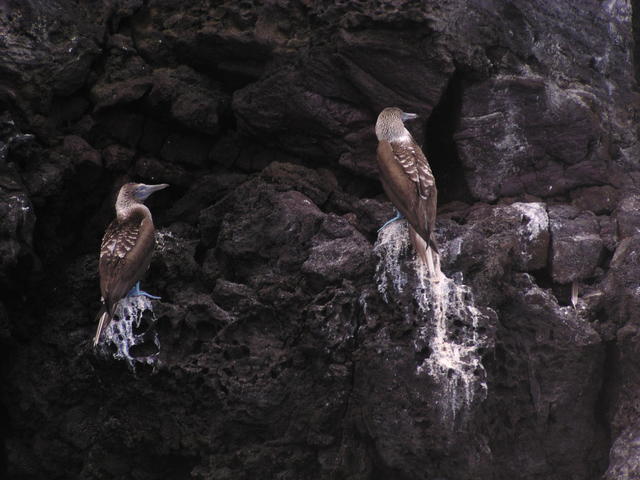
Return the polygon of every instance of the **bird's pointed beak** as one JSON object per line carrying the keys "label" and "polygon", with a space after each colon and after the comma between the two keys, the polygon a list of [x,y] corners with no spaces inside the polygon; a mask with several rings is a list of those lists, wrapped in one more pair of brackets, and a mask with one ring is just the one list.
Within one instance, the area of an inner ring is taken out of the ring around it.
{"label": "bird's pointed beak", "polygon": [[168,187],[170,184],[163,184],[151,185],[141,184],[137,189],[136,194],[135,192],[136,197],[140,200],[145,200],[153,193]]}
{"label": "bird's pointed beak", "polygon": [[401,118],[403,122],[409,120],[413,119],[418,118],[418,115],[414,113],[410,113],[404,112],[401,114]]}

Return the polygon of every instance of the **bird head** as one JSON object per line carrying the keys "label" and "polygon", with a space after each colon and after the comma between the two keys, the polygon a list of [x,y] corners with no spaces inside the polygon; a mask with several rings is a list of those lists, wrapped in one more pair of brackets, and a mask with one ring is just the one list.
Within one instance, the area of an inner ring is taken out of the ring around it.
{"label": "bird head", "polygon": [[153,193],[159,190],[161,190],[169,186],[168,184],[149,185],[140,183],[125,183],[120,189],[116,205],[116,209],[119,206],[125,207],[135,203],[142,203]]}
{"label": "bird head", "polygon": [[161,190],[169,186],[168,184],[146,185],[148,184],[132,184],[133,186],[132,194],[134,199],[138,201],[143,202],[153,193],[157,191]]}
{"label": "bird head", "polygon": [[375,126],[376,135],[379,141],[384,140],[391,142],[411,138],[410,134],[404,126],[404,121],[411,119],[417,118],[418,114],[403,112],[400,108],[394,107],[386,107],[379,115]]}

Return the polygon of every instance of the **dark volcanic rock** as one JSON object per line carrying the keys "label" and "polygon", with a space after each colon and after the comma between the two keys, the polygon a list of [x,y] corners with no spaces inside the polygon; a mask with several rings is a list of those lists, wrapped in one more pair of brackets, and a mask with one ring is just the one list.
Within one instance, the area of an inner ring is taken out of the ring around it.
{"label": "dark volcanic rock", "polygon": [[470,274],[475,293],[483,292],[481,296],[487,303],[499,302],[504,292],[496,288],[496,282],[512,271],[535,271],[545,267],[548,261],[549,239],[549,219],[543,203],[515,203],[505,206],[478,205],[468,211],[463,225],[458,224],[454,219],[441,221],[441,233],[444,237],[442,253],[447,271],[460,271],[465,277]]}
{"label": "dark volcanic rock", "polygon": [[[1,220],[0,225],[0,289],[15,294],[20,292],[29,276],[35,259],[33,252],[33,238],[36,219],[33,205],[29,197],[29,193],[21,180],[19,172],[12,158],[17,153],[29,154],[28,145],[32,143],[33,136],[23,134],[15,127],[15,123],[9,115],[1,115],[0,120],[0,216]],[[27,146],[26,152],[21,152],[21,148]],[[0,295],[0,301],[4,298]]]}
{"label": "dark volcanic rock", "polygon": [[0,69],[3,79],[1,86],[0,100],[9,100],[30,110],[47,112],[54,95],[67,96],[81,88],[99,51],[99,42],[105,30],[107,8],[101,5],[91,6],[70,4],[62,1],[50,1],[29,0],[24,2],[11,1],[5,2],[0,6],[3,36],[2,41],[4,54],[0,62]]}
{"label": "dark volcanic rock", "polygon": [[345,278],[358,278],[371,271],[372,259],[370,245],[362,235],[344,218],[335,216],[330,216],[324,220],[319,234],[313,238],[309,256],[300,269],[319,284],[333,283]]}
{"label": "dark volcanic rock", "polygon": [[[537,478],[561,479],[571,475],[580,478],[598,478],[593,472],[601,472],[607,459],[606,430],[594,413],[598,409],[599,395],[605,351],[600,337],[593,328],[570,307],[560,307],[550,292],[540,289],[528,274],[517,274],[510,283],[508,295],[510,300],[498,313],[500,321],[497,331],[495,354],[491,360],[489,390],[493,387],[495,394],[487,401],[487,408],[494,409],[506,403],[510,405],[490,428],[496,429],[490,445],[494,461],[501,466],[503,478],[523,478]],[[527,453],[515,460],[510,453],[514,450]],[[583,458],[577,465],[571,458]]]}
{"label": "dark volcanic rock", "polygon": [[611,467],[607,470],[606,474],[603,478],[607,480],[611,479],[620,480],[630,480],[640,475],[640,465],[638,461],[639,456],[637,441],[637,435],[640,427],[637,423],[630,426],[626,431],[617,438],[612,447],[611,452]]}
{"label": "dark volcanic rock", "polygon": [[[312,285],[332,284],[346,278],[358,278],[371,269],[371,256],[370,245],[350,223],[341,217],[323,214],[308,197],[295,191],[278,192],[273,187],[258,180],[252,180],[239,187],[231,194],[216,205],[204,210],[200,222],[203,233],[203,242],[208,245],[214,240],[215,230],[219,228],[216,245],[223,266],[233,270],[235,278],[243,279],[254,285],[261,279],[247,273],[254,270],[264,271],[264,278],[279,278],[285,272],[300,271],[308,276]],[[272,287],[269,280],[265,292],[270,295]],[[290,288],[295,289],[295,285],[291,283]]]}
{"label": "dark volcanic rock", "polygon": [[130,166],[135,153],[134,151],[120,145],[114,144],[109,146],[101,153],[104,160],[105,168],[109,170],[122,171],[126,171]]}
{"label": "dark volcanic rock", "polygon": [[618,229],[617,233],[620,239],[635,235],[640,232],[640,195],[636,194],[631,194],[622,199],[618,205],[614,215],[617,223]]}
{"label": "dark volcanic rock", "polygon": [[609,307],[606,313],[606,318],[621,326],[634,318],[634,312],[638,307],[638,299],[635,286],[638,273],[636,268],[637,262],[638,244],[640,238],[637,234],[626,238],[620,241],[611,260],[609,268],[602,287],[605,294],[609,299],[608,303]]}
{"label": "dark volcanic rock", "polygon": [[182,66],[177,69],[158,69],[153,72],[153,86],[146,101],[147,101],[153,110],[166,114],[184,126],[209,135],[216,134],[219,129],[219,117],[223,112],[228,100],[217,85],[205,76],[201,75],[186,67]]}
{"label": "dark volcanic rock", "polygon": [[210,140],[200,135],[194,134],[170,134],[166,139],[160,152],[162,159],[171,164],[175,163],[199,166],[205,166],[212,145]]}
{"label": "dark volcanic rock", "polygon": [[194,224],[200,213],[206,207],[220,200],[233,189],[243,183],[246,179],[246,175],[239,173],[233,173],[220,171],[213,174],[207,175],[194,181],[189,185],[189,189],[186,194],[173,204],[167,214],[170,221],[186,221]]}
{"label": "dark volcanic rock", "polygon": [[[0,477],[15,479],[65,478],[182,479],[617,480],[638,479],[639,226],[638,64],[640,34],[636,2],[427,1],[212,1],[123,0],[104,2],[9,0],[0,3],[0,244],[0,332],[2,384]],[[159,337],[157,368],[138,362],[135,368],[90,348],[100,305],[96,257],[118,187],[125,181],[172,184],[147,202],[157,228],[157,248],[143,286],[162,299],[153,302],[155,314],[133,328]],[[445,276],[429,280],[407,240],[405,221],[377,230],[394,213],[377,179],[374,124],[379,110],[392,104],[421,115],[407,126],[428,154],[442,201],[436,231]],[[576,308],[566,306],[573,281],[581,287]]]}
{"label": "dark volcanic rock", "polygon": [[609,418],[611,423],[612,435],[611,462],[604,478],[609,479],[631,479],[637,475],[639,466],[635,454],[639,426],[637,422],[638,412],[638,403],[635,394],[638,388],[639,373],[636,359],[640,348],[640,341],[637,311],[640,307],[637,294],[638,276],[638,254],[640,246],[640,236],[634,235],[621,240],[611,262],[610,268],[603,286],[603,293],[609,307],[604,314],[607,321],[613,323],[607,332],[616,332],[611,354],[616,369],[608,391],[610,402]]}
{"label": "dark volcanic rock", "polygon": [[601,259],[603,248],[603,241],[599,234],[600,228],[596,217],[589,213],[582,213],[571,207],[566,206],[558,207],[554,206],[549,208],[549,213],[551,228],[551,272],[553,280],[558,283],[564,284],[585,279],[592,276]]}
{"label": "dark volcanic rock", "polygon": [[261,176],[274,184],[280,185],[285,189],[294,189],[299,191],[309,197],[316,205],[321,206],[326,202],[329,197],[338,187],[337,181],[335,177],[330,171],[326,170],[315,171],[310,169],[292,164],[274,162],[262,171]]}
{"label": "dark volcanic rock", "polygon": [[100,169],[102,166],[102,162],[100,154],[95,150],[82,138],[78,136],[66,136],[63,141],[63,151],[71,158],[73,163],[77,165],[91,165],[96,169]]}
{"label": "dark volcanic rock", "polygon": [[590,187],[574,190],[571,193],[572,202],[574,206],[581,210],[589,210],[596,214],[601,214],[610,213],[615,207],[621,194],[614,188],[610,186],[602,186],[600,187]]}
{"label": "dark volcanic rock", "polygon": [[33,207],[25,190],[9,175],[0,173],[0,216],[2,220],[0,227],[0,283],[3,289],[13,290],[20,285],[20,280],[28,275],[32,260],[33,233],[35,221]]}
{"label": "dark volcanic rock", "polygon": [[[543,197],[557,195],[577,187],[601,183],[606,177],[604,163],[591,148],[602,136],[597,120],[585,102],[590,93],[578,91],[566,91],[540,77],[507,77],[486,81],[465,91],[462,107],[462,118],[455,136],[462,162],[468,172],[469,188],[475,197],[484,201],[493,201],[499,196],[510,196],[527,193]],[[491,145],[491,151],[486,150],[486,144]]]}

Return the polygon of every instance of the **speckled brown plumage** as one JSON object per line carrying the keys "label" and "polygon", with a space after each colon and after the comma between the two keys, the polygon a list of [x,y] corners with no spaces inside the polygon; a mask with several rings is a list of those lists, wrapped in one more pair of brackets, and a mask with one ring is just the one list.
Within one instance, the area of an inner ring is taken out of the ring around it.
{"label": "speckled brown plumage", "polygon": [[381,181],[386,194],[394,205],[408,220],[411,240],[420,259],[427,264],[427,251],[430,247],[437,254],[437,246],[433,237],[437,206],[437,190],[432,172],[424,154],[404,125],[402,119],[403,112],[399,109],[391,107],[382,111],[375,126],[379,142],[377,153],[377,158]]}
{"label": "speckled brown plumage", "polygon": [[151,260],[155,242],[155,229],[150,211],[142,202],[146,197],[140,199],[135,195],[142,189],[150,187],[157,190],[166,186],[148,186],[141,184],[128,183],[121,187],[116,204],[116,217],[107,228],[101,244],[99,267],[100,283],[103,305],[102,309],[98,316],[99,324],[94,341],[94,345],[98,343],[101,333],[108,325],[112,318],[116,305],[134,286],[142,277],[148,268]]}

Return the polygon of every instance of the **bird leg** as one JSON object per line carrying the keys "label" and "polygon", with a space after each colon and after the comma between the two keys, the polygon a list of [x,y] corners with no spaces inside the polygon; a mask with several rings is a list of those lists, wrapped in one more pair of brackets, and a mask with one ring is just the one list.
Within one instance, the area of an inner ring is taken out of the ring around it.
{"label": "bird leg", "polygon": [[396,210],[396,216],[388,221],[378,229],[378,232],[384,229],[389,224],[401,219],[405,218],[403,214],[400,211]]}
{"label": "bird leg", "polygon": [[127,297],[134,296],[145,296],[149,298],[158,300],[162,298],[161,297],[152,295],[144,291],[140,290],[140,281],[138,281],[132,289],[128,292]]}

